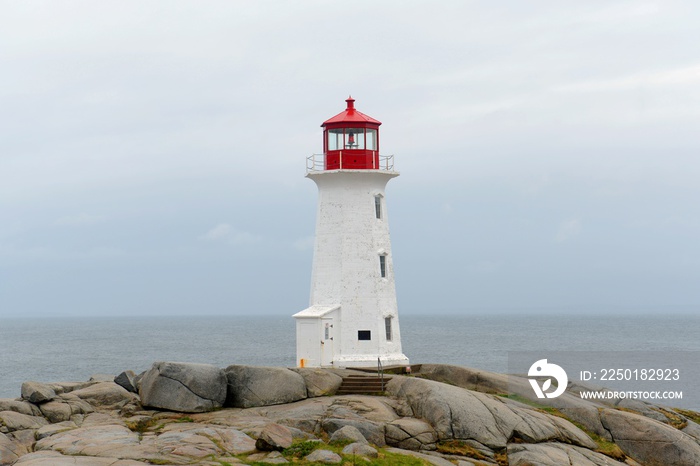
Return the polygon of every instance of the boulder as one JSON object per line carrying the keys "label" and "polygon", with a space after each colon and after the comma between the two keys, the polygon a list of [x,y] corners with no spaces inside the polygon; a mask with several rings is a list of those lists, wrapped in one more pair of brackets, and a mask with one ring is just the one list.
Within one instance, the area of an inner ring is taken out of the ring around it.
{"label": "boulder", "polygon": [[261,451],[281,451],[291,446],[293,441],[293,436],[289,429],[279,424],[270,423],[264,427],[260,435],[255,444],[256,448]]}
{"label": "boulder", "polygon": [[41,413],[52,423],[57,423],[70,420],[72,416],[79,414],[88,414],[94,412],[94,408],[87,402],[72,394],[65,394],[60,396],[52,401],[40,405]]}
{"label": "boulder", "polygon": [[338,464],[342,462],[342,457],[335,453],[329,450],[319,449],[306,456],[305,460],[309,462],[327,464]]}
{"label": "boulder", "polygon": [[84,388],[73,391],[68,394],[63,396],[64,401],[78,398],[99,409],[121,409],[130,404],[138,404],[139,400],[138,396],[128,391],[111,381],[107,382],[99,382]]}
{"label": "boulder", "polygon": [[342,453],[346,455],[360,456],[368,458],[378,458],[378,451],[366,443],[352,443],[343,448]]}
{"label": "boulder", "polygon": [[114,378],[114,382],[122,387],[128,391],[134,393],[138,393],[135,381],[136,375],[132,370],[128,370],[121,373]]}
{"label": "boulder", "polygon": [[355,427],[350,425],[346,425],[333,433],[329,441],[331,444],[338,443],[367,443],[366,439],[359,430]]}
{"label": "boulder", "polygon": [[407,450],[436,450],[437,446],[437,434],[433,428],[426,422],[422,420],[413,418],[402,418],[385,425],[385,433],[386,443],[391,446]]}
{"label": "boulder", "polygon": [[300,374],[304,380],[306,387],[308,397],[314,397],[334,395],[342,383],[342,377],[334,373],[327,370],[315,368],[297,368],[292,370]]}
{"label": "boulder", "polygon": [[700,464],[700,446],[694,438],[664,423],[635,414],[611,409],[604,409],[601,413],[601,420],[603,424],[610,432],[616,444],[621,448],[624,453],[642,464],[650,466],[655,465],[692,466]]}
{"label": "boulder", "polygon": [[362,436],[369,442],[380,447],[386,446],[383,424],[380,424],[362,419],[352,419],[330,418],[322,421],[322,429],[329,434],[332,434],[343,427],[350,426],[354,427],[361,432]]}
{"label": "boulder", "polygon": [[29,402],[12,399],[0,399],[0,411],[14,411],[23,414],[33,416],[41,415],[40,409],[35,405]]}
{"label": "boulder", "polygon": [[3,425],[10,432],[27,429],[37,429],[49,423],[48,421],[42,417],[36,416],[30,416],[12,411],[2,411],[0,414],[0,425]]}
{"label": "boulder", "polygon": [[226,400],[226,406],[245,408],[257,407],[295,402],[307,398],[307,392],[306,385],[302,376],[295,372],[284,368],[232,365],[225,369],[228,385],[228,392]]}
{"label": "boulder", "polygon": [[141,401],[144,406],[188,413],[207,412],[223,406],[227,392],[226,376],[222,370],[212,365],[204,364],[165,362],[157,362],[142,378],[139,392],[141,396]]}
{"label": "boulder", "polygon": [[627,464],[615,460],[600,453],[595,452],[579,447],[557,443],[544,443],[540,444],[510,444],[507,449],[509,466],[529,466],[533,465],[544,466],[558,466],[565,465],[588,466],[624,466]]}
{"label": "boulder", "polygon": [[56,393],[51,387],[46,384],[32,381],[22,382],[21,393],[22,398],[32,403],[41,403],[51,401],[56,397]]}

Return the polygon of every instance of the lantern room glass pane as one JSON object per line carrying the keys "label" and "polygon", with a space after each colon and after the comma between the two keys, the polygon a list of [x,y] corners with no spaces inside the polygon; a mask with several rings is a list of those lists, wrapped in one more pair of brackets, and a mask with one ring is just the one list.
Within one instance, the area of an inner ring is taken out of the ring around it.
{"label": "lantern room glass pane", "polygon": [[365,149],[364,130],[360,128],[345,128],[345,149]]}
{"label": "lantern room glass pane", "polygon": [[343,129],[329,129],[328,132],[328,145],[327,143],[328,150],[341,150],[343,147]]}
{"label": "lantern room glass pane", "polygon": [[366,132],[366,149],[369,150],[377,150],[377,130],[375,129],[367,129]]}

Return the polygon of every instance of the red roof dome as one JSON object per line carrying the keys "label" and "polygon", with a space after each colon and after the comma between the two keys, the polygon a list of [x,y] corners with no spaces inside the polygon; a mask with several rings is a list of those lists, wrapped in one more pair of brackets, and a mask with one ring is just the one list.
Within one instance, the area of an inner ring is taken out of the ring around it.
{"label": "red roof dome", "polygon": [[354,107],[355,100],[350,96],[346,101],[347,103],[347,108],[342,112],[323,122],[322,127],[329,126],[327,125],[339,126],[346,123],[365,124],[373,126],[378,126],[382,124],[381,122],[366,115],[358,111]]}

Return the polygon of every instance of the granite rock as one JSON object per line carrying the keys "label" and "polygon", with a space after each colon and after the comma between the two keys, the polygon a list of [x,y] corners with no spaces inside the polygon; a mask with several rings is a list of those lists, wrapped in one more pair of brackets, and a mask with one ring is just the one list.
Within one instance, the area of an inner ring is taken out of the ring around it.
{"label": "granite rock", "polygon": [[143,377],[140,384],[141,401],[144,406],[182,412],[193,413],[210,411],[222,407],[226,398],[226,377],[223,371],[213,365],[169,362],[157,362]]}
{"label": "granite rock", "polygon": [[265,406],[295,402],[307,398],[307,392],[306,385],[302,376],[294,371],[285,368],[232,365],[225,369],[228,386],[228,392],[226,402],[226,406],[245,408]]}

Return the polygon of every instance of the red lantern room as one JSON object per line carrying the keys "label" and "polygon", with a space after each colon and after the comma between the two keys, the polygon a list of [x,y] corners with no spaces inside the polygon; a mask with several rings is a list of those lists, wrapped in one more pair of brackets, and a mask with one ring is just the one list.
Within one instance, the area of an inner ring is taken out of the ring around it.
{"label": "red lantern room", "polygon": [[350,96],[346,101],[347,107],[344,111],[327,120],[320,126],[324,128],[324,153],[326,170],[347,169],[379,169],[379,130],[380,122],[354,109],[354,99]]}

